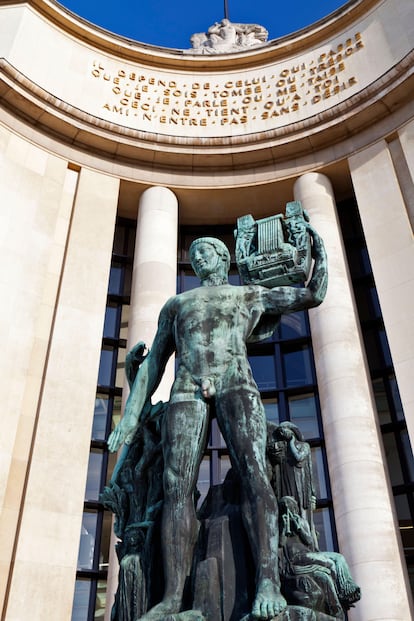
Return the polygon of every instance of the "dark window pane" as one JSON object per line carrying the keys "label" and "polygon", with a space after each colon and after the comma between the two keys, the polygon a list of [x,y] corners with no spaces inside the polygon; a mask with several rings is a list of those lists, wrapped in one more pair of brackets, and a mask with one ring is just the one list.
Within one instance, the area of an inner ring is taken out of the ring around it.
{"label": "dark window pane", "polygon": [[354,289],[360,320],[363,321],[370,320],[376,318],[380,318],[381,314],[378,297],[374,287],[369,287],[365,282],[354,285]]}
{"label": "dark window pane", "polygon": [[385,424],[391,422],[391,416],[384,382],[382,378],[377,379],[373,380],[374,395],[380,424]]}
{"label": "dark window pane", "polygon": [[238,286],[241,284],[240,277],[238,273],[239,272],[231,271],[229,274],[229,283],[234,286]]}
{"label": "dark window pane", "polygon": [[326,480],[326,475],[325,468],[322,451],[321,447],[312,448],[312,459],[313,481],[314,489],[317,499],[324,499],[328,498],[328,494]]}
{"label": "dark window pane", "polygon": [[197,485],[197,489],[200,495],[197,505],[199,509],[208,492],[210,485],[210,456],[205,456],[202,461],[200,467]]}
{"label": "dark window pane", "polygon": [[408,471],[408,474],[410,478],[410,482],[414,482],[414,465],[413,454],[410,439],[407,430],[401,431],[401,439],[405,456],[406,463]]}
{"label": "dark window pane", "polygon": [[412,526],[412,518],[409,504],[408,499],[406,494],[401,494],[394,497],[398,520],[401,528],[401,526],[410,527]]}
{"label": "dark window pane", "polygon": [[97,586],[96,598],[95,609],[94,621],[102,621],[104,618],[106,606],[106,591],[107,585],[106,581],[98,581]]}
{"label": "dark window pane", "polygon": [[250,356],[249,360],[252,370],[254,378],[258,386],[259,390],[271,390],[276,388],[276,378],[275,361],[273,355],[264,355],[260,356]]}
{"label": "dark window pane", "polygon": [[126,380],[125,368],[125,364],[127,352],[125,348],[120,347],[117,351],[117,358],[115,378],[115,386],[121,388],[122,388]]}
{"label": "dark window pane", "polygon": [[347,255],[349,267],[351,272],[354,277],[359,277],[371,274],[371,267],[367,251],[365,247],[361,247],[363,248],[352,246],[347,247]]}
{"label": "dark window pane", "polygon": [[112,420],[112,429],[119,423],[121,416],[122,402],[122,398],[119,396],[115,396],[114,399],[113,403]]}
{"label": "dark window pane", "polygon": [[267,420],[272,423],[279,424],[279,411],[277,399],[263,398],[262,400],[264,407]]}
{"label": "dark window pane", "polygon": [[121,310],[121,306],[115,305],[117,306],[107,306],[105,314],[105,318],[103,336],[105,338],[118,338],[119,334],[119,323]]}
{"label": "dark window pane", "polygon": [[219,460],[220,468],[220,482],[223,482],[227,474],[231,467],[231,464],[229,456],[225,455],[221,455]]}
{"label": "dark window pane", "polygon": [[122,295],[123,290],[124,272],[124,268],[122,264],[117,263],[113,263],[111,267],[110,272],[108,291],[109,294],[118,295]]}
{"label": "dark window pane", "polygon": [[122,289],[121,294],[125,296],[129,296],[131,295],[132,275],[132,265],[128,263],[125,267],[124,278],[123,291]]}
{"label": "dark window pane", "polygon": [[379,342],[378,336],[378,332],[376,328],[364,328],[363,334],[364,342],[369,366],[371,370],[382,369],[383,367],[383,358],[381,348]]}
{"label": "dark window pane", "polygon": [[280,328],[280,334],[282,339],[292,339],[302,337],[308,334],[306,318],[306,315],[304,311],[302,311],[283,316],[281,321]]}
{"label": "dark window pane", "polygon": [[128,229],[125,226],[119,225],[115,228],[114,242],[113,245],[113,254],[123,255],[125,254],[126,242],[126,238],[128,233]]}
{"label": "dark window pane", "polygon": [[107,420],[110,408],[111,401],[107,395],[102,395],[98,394],[95,400],[95,404],[93,424],[92,433],[92,439],[97,440],[104,440],[106,431]]}
{"label": "dark window pane", "polygon": [[333,551],[335,550],[332,534],[332,528],[331,517],[330,512],[328,508],[319,508],[314,513],[314,521],[315,529],[318,535],[319,546],[320,550],[325,551]]}
{"label": "dark window pane", "polygon": [[99,560],[99,570],[108,570],[110,544],[112,529],[112,514],[108,511],[104,511],[103,516],[101,542]]}
{"label": "dark window pane", "polygon": [[379,333],[379,337],[382,351],[385,365],[388,366],[392,366],[392,362],[391,353],[389,347],[388,340],[386,336],[386,334],[384,330],[380,330]]}
{"label": "dark window pane", "polygon": [[90,595],[91,587],[91,582],[88,580],[79,579],[76,580],[74,597],[71,621],[88,621],[88,612]]}
{"label": "dark window pane", "polygon": [[210,448],[225,448],[226,444],[222,435],[216,419],[213,419],[211,425],[211,431],[209,445]]}
{"label": "dark window pane", "polygon": [[385,451],[385,455],[386,455],[391,482],[392,486],[399,485],[404,483],[400,460],[394,433],[389,433],[383,434],[383,439]]}
{"label": "dark window pane", "polygon": [[312,438],[318,438],[320,434],[319,430],[315,398],[313,394],[306,394],[304,395],[291,396],[288,400],[289,406],[290,420],[297,425],[307,439]]}
{"label": "dark window pane", "polygon": [[196,276],[192,274],[185,274],[183,280],[183,291],[187,291],[195,288],[200,286],[200,279]]}
{"label": "dark window pane", "polygon": [[404,420],[405,418],[398,387],[395,376],[391,376],[389,379],[393,403],[395,410],[396,416],[398,420]]}
{"label": "dark window pane", "polygon": [[97,512],[84,512],[83,517],[80,541],[78,560],[78,569],[83,570],[93,569],[94,552],[97,526]]}
{"label": "dark window pane", "polygon": [[299,349],[284,353],[283,358],[285,383],[287,387],[294,387],[306,385],[313,383],[312,368],[310,353],[309,348],[304,346]]}
{"label": "dark window pane", "polygon": [[91,449],[88,466],[87,478],[85,496],[85,500],[94,501],[98,501],[101,490],[101,485],[103,462],[103,452],[97,449]]}
{"label": "dark window pane", "polygon": [[101,350],[101,355],[100,364],[98,378],[98,384],[102,386],[111,386],[113,383],[113,376],[115,368],[116,358],[116,350],[112,348],[106,348]]}

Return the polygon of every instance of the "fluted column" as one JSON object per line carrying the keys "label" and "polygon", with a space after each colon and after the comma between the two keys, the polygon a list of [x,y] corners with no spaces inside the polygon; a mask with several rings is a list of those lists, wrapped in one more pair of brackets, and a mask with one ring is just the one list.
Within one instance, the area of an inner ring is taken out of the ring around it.
{"label": "fluted column", "polygon": [[[176,294],[178,205],[177,199],[172,191],[165,187],[158,186],[147,189],[141,196],[139,205],[134,260],[128,328],[128,351],[139,341],[144,341],[150,349],[156,332],[159,313],[167,299]],[[114,549],[116,538],[112,534],[107,585],[107,601],[104,621],[109,621],[112,604],[118,581],[118,565]],[[159,399],[167,402],[174,377],[174,361],[172,358],[165,369],[163,378],[152,400],[155,404]],[[125,403],[128,391],[126,379],[123,401]]]}
{"label": "fluted column", "polygon": [[350,564],[354,577],[362,589],[362,599],[349,614],[351,621],[405,621],[411,617],[406,587],[405,567],[394,520],[389,485],[384,471],[383,458],[376,415],[353,296],[338,224],[332,187],[328,178],[320,173],[307,173],[298,179],[294,187],[295,197],[309,213],[312,224],[324,240],[328,256],[329,282],[327,296],[321,306],[310,311],[310,321],[332,492],[340,549]]}

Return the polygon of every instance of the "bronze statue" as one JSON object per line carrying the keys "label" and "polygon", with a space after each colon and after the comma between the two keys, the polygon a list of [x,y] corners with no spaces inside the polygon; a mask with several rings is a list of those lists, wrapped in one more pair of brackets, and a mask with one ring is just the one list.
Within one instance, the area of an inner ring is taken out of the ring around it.
{"label": "bronze statue", "polygon": [[206,444],[210,403],[214,403],[218,423],[228,448],[232,465],[241,483],[241,502],[242,514],[256,568],[256,585],[252,613],[253,618],[269,620],[278,615],[287,605],[281,594],[278,567],[278,504],[266,474],[266,418],[258,389],[253,379],[246,352],[246,343],[262,339],[272,334],[283,314],[318,306],[324,298],[327,285],[326,257],[323,242],[314,229],[307,223],[307,229],[312,239],[313,271],[308,285],[300,287],[280,286],[270,289],[258,285],[232,286],[228,283],[230,256],[227,247],[217,238],[202,238],[194,241],[190,248],[191,263],[201,282],[201,286],[170,298],[160,312],[158,328],[152,348],[140,367],[130,393],[123,417],[108,440],[109,449],[114,452],[125,442],[130,443],[140,422],[141,412],[158,385],[168,360],[175,351],[177,358],[177,370],[163,424],[164,494],[161,534],[165,580],[165,592],[162,601],[141,617],[142,621],[156,621],[181,611],[184,587],[190,572],[198,528],[194,503],[194,493],[200,464]]}
{"label": "bronze statue", "polygon": [[292,496],[284,496],[280,501],[280,544],[282,552],[281,559],[281,571],[283,587],[290,603],[295,604],[330,615],[330,617],[344,621],[346,612],[354,603],[360,599],[360,589],[353,579],[346,561],[342,554],[331,552],[321,552],[315,549],[313,536],[308,521],[300,515],[298,503]]}

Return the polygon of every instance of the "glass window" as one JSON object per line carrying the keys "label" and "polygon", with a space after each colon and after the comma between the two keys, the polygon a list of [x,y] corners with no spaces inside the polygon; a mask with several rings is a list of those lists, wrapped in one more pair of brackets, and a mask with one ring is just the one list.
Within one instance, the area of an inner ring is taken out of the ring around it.
{"label": "glass window", "polygon": [[397,446],[395,436],[393,432],[389,433],[384,433],[383,438],[385,453],[387,459],[391,483],[393,486],[400,485],[404,483],[400,460]]}
{"label": "glass window", "polygon": [[362,321],[369,320],[381,317],[379,302],[375,288],[368,286],[366,282],[354,284],[354,288],[360,319]]}
{"label": "glass window", "polygon": [[308,394],[292,396],[288,397],[290,420],[297,425],[302,432],[305,438],[317,438],[320,436],[315,399],[313,394],[308,393]]}
{"label": "glass window", "polygon": [[387,396],[383,379],[382,378],[378,378],[372,381],[374,391],[374,395],[380,424],[385,424],[391,422],[391,416]]}
{"label": "glass window", "polygon": [[412,449],[410,439],[407,430],[403,430],[401,433],[401,439],[404,453],[410,481],[414,481],[414,462]]}
{"label": "glass window", "polygon": [[197,489],[200,495],[197,504],[198,508],[200,508],[208,492],[210,485],[210,456],[204,456],[201,463],[199,473],[197,485]]}
{"label": "glass window", "polygon": [[392,361],[387,339],[384,330],[379,330],[375,327],[368,328],[365,328],[363,334],[369,365],[371,370],[383,369],[385,365],[388,367],[392,366]]}
{"label": "glass window", "polygon": [[106,606],[106,589],[107,585],[106,581],[98,581],[97,584],[96,598],[95,609],[94,621],[100,621],[104,619]]}
{"label": "glass window", "polygon": [[259,389],[264,391],[271,390],[276,388],[276,377],[275,360],[273,355],[254,355],[249,357],[249,361],[252,369],[253,375]]}
{"label": "glass window", "polygon": [[218,424],[217,419],[214,418],[211,423],[211,431],[209,443],[209,447],[218,449],[219,448],[225,448],[226,444],[224,439],[222,435]]}
{"label": "glass window", "polygon": [[130,306],[126,304],[121,307],[122,308],[121,315],[121,319],[119,337],[120,339],[124,339],[126,341],[128,337],[128,328],[129,316]]}
{"label": "glass window", "polygon": [[124,267],[122,263],[116,263],[114,262],[111,267],[110,271],[108,291],[108,294],[117,295],[122,295],[123,291],[124,279]]}
{"label": "glass window", "polygon": [[120,396],[116,396],[115,395],[113,404],[112,421],[112,430],[119,422],[121,417],[122,399]]}
{"label": "glass window", "polygon": [[90,501],[98,501],[101,490],[101,483],[103,460],[103,452],[98,449],[91,449],[89,460],[85,496],[85,500]]}
{"label": "glass window", "polygon": [[229,456],[225,455],[221,455],[220,458],[220,482],[223,482],[227,474],[231,467],[231,464]]}
{"label": "glass window", "polygon": [[408,499],[406,494],[399,494],[394,497],[397,514],[398,519],[400,526],[400,530],[402,526],[408,527],[406,526],[412,526],[411,514]]}
{"label": "glass window", "polygon": [[113,520],[112,519],[112,513],[108,511],[104,511],[103,514],[102,532],[99,559],[99,570],[104,571],[108,569],[109,557],[110,546]]}
{"label": "glass window", "polygon": [[113,246],[113,253],[120,255],[125,255],[126,240],[128,232],[125,226],[118,225],[115,229],[114,239]]}
{"label": "glass window", "polygon": [[356,277],[363,276],[371,273],[371,267],[367,250],[365,247],[360,247],[350,246],[347,250],[347,256],[350,269],[351,273]]}
{"label": "glass window", "polygon": [[405,420],[405,418],[402,405],[399,391],[395,376],[391,376],[389,379],[390,386],[392,397],[393,403],[395,410],[396,416],[399,421]]}
{"label": "glass window", "polygon": [[111,405],[111,401],[107,395],[101,394],[97,394],[95,401],[94,417],[93,422],[92,435],[92,439],[97,440],[105,440],[107,420]]}
{"label": "glass window", "polygon": [[126,266],[125,264],[124,281],[123,290],[121,293],[125,296],[129,297],[131,293],[132,279],[132,271],[133,267],[132,264],[127,264]]}
{"label": "glass window", "polygon": [[385,330],[380,330],[379,333],[379,337],[385,365],[388,366],[392,366],[392,362],[391,353],[389,347],[388,340],[386,335]]}
{"label": "glass window", "polygon": [[278,402],[276,398],[262,398],[262,400],[264,407],[267,420],[272,423],[279,424],[279,413]]}
{"label": "glass window", "polygon": [[183,287],[182,291],[187,291],[196,288],[200,286],[200,279],[196,276],[193,274],[184,274],[182,280],[182,287]]}
{"label": "glass window", "polygon": [[84,512],[83,517],[78,558],[78,570],[89,570],[93,569],[94,561],[94,555],[97,525],[97,511],[93,512]]}
{"label": "glass window", "polygon": [[325,465],[323,457],[322,448],[320,447],[313,447],[311,451],[312,459],[313,481],[314,489],[317,499],[324,499],[328,498],[328,491],[327,487]]}
{"label": "glass window", "polygon": [[280,327],[280,335],[282,339],[292,339],[302,337],[308,334],[306,315],[304,311],[300,311],[292,314],[282,316]]}
{"label": "glass window", "polygon": [[117,339],[119,335],[119,321],[121,309],[121,306],[117,305],[109,305],[106,309],[104,325],[103,337]]}
{"label": "glass window", "polygon": [[88,612],[90,595],[91,587],[91,581],[83,579],[77,579],[76,581],[71,621],[88,621]]}
{"label": "glass window", "polygon": [[119,348],[117,354],[116,374],[115,381],[115,386],[121,388],[122,388],[126,380],[125,369],[125,364],[126,356],[127,352],[125,348]]}
{"label": "glass window", "polygon": [[315,529],[318,535],[319,546],[320,550],[325,551],[334,551],[335,549],[332,533],[332,525],[331,516],[329,508],[320,508],[315,510],[314,514],[314,521]]}
{"label": "glass window", "polygon": [[229,284],[230,284],[234,286],[238,286],[242,283],[241,282],[240,276],[238,272],[234,270],[231,270],[229,273]]}
{"label": "glass window", "polygon": [[286,386],[291,387],[301,386],[313,384],[313,380],[311,358],[309,349],[306,345],[294,350],[286,351],[283,356],[284,378]]}
{"label": "glass window", "polygon": [[115,369],[117,353],[116,349],[106,346],[101,350],[101,355],[99,371],[98,376],[98,384],[101,386],[111,386],[113,383],[113,374]]}

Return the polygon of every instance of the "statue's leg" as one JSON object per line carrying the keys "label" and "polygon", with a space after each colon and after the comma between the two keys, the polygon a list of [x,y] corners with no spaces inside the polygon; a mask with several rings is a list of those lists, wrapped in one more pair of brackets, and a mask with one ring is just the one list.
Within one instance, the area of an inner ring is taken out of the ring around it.
{"label": "statue's leg", "polygon": [[200,401],[187,401],[170,404],[163,422],[164,482],[164,501],[162,517],[162,548],[165,584],[165,588],[163,600],[142,617],[142,621],[156,621],[169,614],[178,613],[181,609],[184,587],[191,568],[194,545],[197,539],[198,527],[194,504],[194,491],[207,436],[208,422],[206,402]]}
{"label": "statue's leg", "polygon": [[242,498],[242,513],[256,565],[256,596],[251,614],[260,619],[271,619],[282,611],[286,606],[286,602],[280,593],[280,582],[278,568],[278,504],[267,475],[265,454],[266,444],[266,418],[260,396],[256,390],[248,388],[239,388],[219,397],[217,407],[218,422],[229,450],[232,464],[240,479]]}

